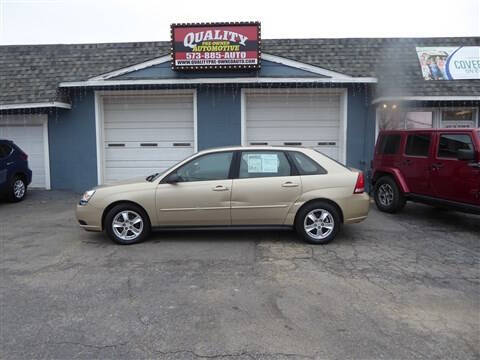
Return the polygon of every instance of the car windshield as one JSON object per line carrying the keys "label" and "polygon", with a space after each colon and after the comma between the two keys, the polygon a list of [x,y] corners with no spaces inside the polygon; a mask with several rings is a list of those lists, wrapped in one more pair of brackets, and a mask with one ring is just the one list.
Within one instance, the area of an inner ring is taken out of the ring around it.
{"label": "car windshield", "polygon": [[154,173],[146,177],[146,181],[152,182],[162,175],[169,171],[180,163],[188,159],[193,157],[199,153],[200,152],[197,152],[177,162],[168,168],[160,172]]}

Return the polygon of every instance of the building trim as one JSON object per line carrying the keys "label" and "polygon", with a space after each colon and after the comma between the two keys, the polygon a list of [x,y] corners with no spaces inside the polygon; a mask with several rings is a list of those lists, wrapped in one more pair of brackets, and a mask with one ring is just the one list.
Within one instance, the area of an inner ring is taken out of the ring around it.
{"label": "building trim", "polygon": [[395,101],[480,101],[480,96],[396,96],[398,97],[392,96],[387,97],[380,97],[373,100],[371,104],[375,104],[380,102]]}
{"label": "building trim", "polygon": [[50,158],[49,154],[50,150],[49,141],[48,120],[48,116],[46,116],[46,117],[43,121],[43,130],[44,152],[44,157],[45,179],[45,187],[46,191],[51,189],[51,184],[50,163]]}
{"label": "building trim", "polygon": [[119,69],[100,75],[93,77],[88,79],[88,81],[92,81],[105,80],[115,77],[119,76],[153,66],[163,63],[171,61],[171,55],[167,55],[157,58],[153,59],[140,63],[134,65]]}
{"label": "building trim", "polygon": [[[341,133],[339,139],[342,147],[339,161],[346,164],[347,158],[347,146],[348,144],[347,139],[348,117],[348,88],[328,89],[303,89],[295,88],[295,93],[315,93],[335,95],[340,95],[340,116],[339,120]],[[250,91],[255,93],[262,92],[262,89],[247,89],[241,88],[241,146],[247,146],[247,133],[246,135],[247,125],[246,123],[247,119],[246,111],[247,107],[247,101],[246,97]],[[265,93],[282,93],[293,89],[283,88],[281,89],[264,89]]]}
{"label": "building trim", "polygon": [[322,75],[333,78],[353,79],[354,77],[341,73],[329,70],[312,65],[282,57],[263,53],[261,57],[263,61],[264,60],[273,62],[281,64],[290,67],[317,74]]}
{"label": "building trim", "polygon": [[198,152],[198,140],[197,136],[198,132],[197,127],[197,94],[196,89],[188,89],[184,90],[153,90],[141,91],[141,92],[133,90],[110,90],[106,91],[100,90],[95,90],[95,120],[96,138],[97,160],[97,181],[99,186],[104,183],[105,166],[104,155],[104,145],[105,141],[104,130],[104,120],[103,97],[106,96],[117,96],[121,95],[140,96],[174,94],[187,94],[193,96],[193,109],[194,143],[194,152]]}
{"label": "building trim", "polygon": [[53,102],[46,102],[30,103],[8,104],[0,105],[0,110],[13,110],[17,109],[36,108],[41,108],[54,107],[59,108],[70,109],[72,108],[71,104],[61,102],[57,102],[55,101]]}
{"label": "building trim", "polygon": [[208,84],[267,84],[276,83],[280,84],[285,83],[368,83],[376,83],[377,80],[372,78],[338,78],[294,77],[285,78],[269,77],[245,77],[243,78],[206,78],[184,79],[161,79],[139,80],[116,80],[94,81],[89,80],[85,81],[71,82],[64,82],[60,83],[59,87],[67,88],[72,87],[92,87],[115,86],[127,86],[150,85],[185,85]]}

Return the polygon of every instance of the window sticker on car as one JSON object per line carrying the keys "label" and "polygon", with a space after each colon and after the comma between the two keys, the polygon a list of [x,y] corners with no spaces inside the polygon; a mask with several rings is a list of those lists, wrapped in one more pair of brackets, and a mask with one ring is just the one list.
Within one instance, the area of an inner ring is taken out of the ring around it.
{"label": "window sticker on car", "polygon": [[279,162],[277,154],[248,154],[247,157],[248,169],[248,173],[274,173],[278,172]]}

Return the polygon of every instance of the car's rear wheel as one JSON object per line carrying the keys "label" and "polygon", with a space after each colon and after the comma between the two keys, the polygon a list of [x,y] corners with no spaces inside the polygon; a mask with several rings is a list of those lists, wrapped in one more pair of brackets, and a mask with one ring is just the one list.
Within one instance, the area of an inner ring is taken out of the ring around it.
{"label": "car's rear wheel", "polygon": [[107,214],[105,218],[105,228],[108,235],[114,242],[123,245],[138,243],[146,239],[150,232],[150,223],[148,217],[143,209],[136,205],[132,204],[121,204],[112,208]]}
{"label": "car's rear wheel", "polygon": [[295,226],[298,234],[300,234],[306,242],[314,244],[325,244],[333,240],[336,236],[341,226],[341,218],[338,209],[328,202],[318,201],[304,206],[300,211],[297,217]]}
{"label": "car's rear wheel", "polygon": [[27,185],[25,181],[22,177],[19,176],[15,176],[12,180],[10,184],[9,193],[9,197],[8,197],[11,202],[17,202],[21,201],[25,198],[27,191]]}
{"label": "car's rear wheel", "polygon": [[377,208],[381,211],[390,213],[394,213],[400,211],[405,205],[406,201],[404,196],[393,178],[389,176],[385,176],[378,179],[375,185],[374,197]]}

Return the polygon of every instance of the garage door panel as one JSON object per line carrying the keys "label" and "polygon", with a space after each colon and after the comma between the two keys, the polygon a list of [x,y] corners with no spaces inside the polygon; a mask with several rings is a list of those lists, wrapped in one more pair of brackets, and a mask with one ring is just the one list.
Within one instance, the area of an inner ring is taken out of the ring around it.
{"label": "garage door panel", "polygon": [[134,131],[125,131],[125,129],[107,129],[105,136],[105,140],[109,142],[114,142],[137,141],[165,141],[173,139],[177,141],[186,141],[193,142],[193,129],[184,128],[178,129],[168,129],[168,131],[153,131],[153,129],[137,129]]}
{"label": "garage door panel", "polygon": [[108,97],[104,99],[104,154],[105,170],[104,181],[108,182],[160,172],[189,156],[194,152],[193,95],[168,95],[142,96],[120,96]]}
{"label": "garage door panel", "polygon": [[106,161],[113,160],[134,160],[138,161],[145,160],[157,160],[162,159],[181,160],[187,157],[193,153],[193,147],[183,147],[179,149],[175,148],[164,148],[152,150],[148,149],[142,149],[135,147],[137,148],[133,148],[117,149],[107,148],[105,152],[105,157]]}
{"label": "garage door panel", "polygon": [[341,158],[341,150],[340,141],[341,137],[340,114],[340,94],[306,93],[291,94],[287,92],[283,94],[275,93],[254,93],[248,92],[246,96],[246,132],[247,144],[290,145],[296,145],[318,149],[337,160]]}
{"label": "garage door panel", "polygon": [[32,181],[29,187],[40,188],[45,188],[47,185],[46,161],[44,154],[48,152],[46,148],[47,146],[44,141],[44,131],[43,122],[47,120],[47,116],[43,114],[36,114],[32,115],[11,115],[1,116],[0,123],[0,138],[11,140],[25,152],[28,156],[29,167],[32,171]]}
{"label": "garage door panel", "polygon": [[165,121],[159,122],[157,118],[156,120],[150,121],[145,121],[139,122],[135,121],[123,122],[113,122],[105,123],[105,128],[108,129],[153,129],[157,129],[163,131],[164,129],[179,128],[187,128],[191,129],[192,125],[192,121],[181,121],[169,122]]}

